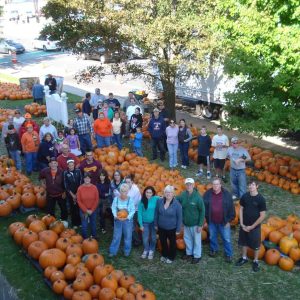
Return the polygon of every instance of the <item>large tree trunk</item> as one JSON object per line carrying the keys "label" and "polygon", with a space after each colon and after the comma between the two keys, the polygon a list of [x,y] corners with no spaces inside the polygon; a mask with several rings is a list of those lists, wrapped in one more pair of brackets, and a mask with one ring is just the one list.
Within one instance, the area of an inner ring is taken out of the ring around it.
{"label": "large tree trunk", "polygon": [[176,119],[175,104],[175,94],[176,96],[175,89],[175,83],[170,81],[166,81],[162,80],[163,91],[164,95],[165,108],[166,108],[169,114],[169,117],[174,120]]}

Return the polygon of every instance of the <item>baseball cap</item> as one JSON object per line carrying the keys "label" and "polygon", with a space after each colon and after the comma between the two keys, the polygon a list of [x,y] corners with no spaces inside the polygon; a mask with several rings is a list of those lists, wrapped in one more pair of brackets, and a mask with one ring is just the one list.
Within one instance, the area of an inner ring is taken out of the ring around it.
{"label": "baseball cap", "polygon": [[237,142],[239,141],[238,137],[234,136],[235,137],[232,137],[231,141],[232,143]]}
{"label": "baseball cap", "polygon": [[80,108],[76,108],[74,109],[75,113],[77,113],[81,112],[81,109]]}
{"label": "baseball cap", "polygon": [[27,123],[26,128],[33,127],[33,125],[32,124],[28,124]]}
{"label": "baseball cap", "polygon": [[27,113],[23,116],[27,119],[28,118],[31,118],[32,117],[30,113]]}
{"label": "baseball cap", "polygon": [[154,108],[153,112],[159,112],[159,109],[158,108]]}
{"label": "baseball cap", "polygon": [[55,157],[51,157],[50,160],[50,162],[55,161],[57,161]]}
{"label": "baseball cap", "polygon": [[193,178],[186,178],[185,180],[185,184],[189,183],[194,184],[195,182]]}
{"label": "baseball cap", "polygon": [[67,164],[76,162],[72,159],[68,159],[67,162]]}

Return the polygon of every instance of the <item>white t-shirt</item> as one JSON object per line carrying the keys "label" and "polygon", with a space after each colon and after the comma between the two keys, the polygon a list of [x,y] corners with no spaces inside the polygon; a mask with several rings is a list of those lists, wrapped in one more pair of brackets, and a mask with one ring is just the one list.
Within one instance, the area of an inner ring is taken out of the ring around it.
{"label": "white t-shirt", "polygon": [[139,210],[138,209],[138,205],[141,200],[141,194],[137,185],[136,184],[132,184],[132,186],[130,190],[128,191],[128,195],[134,202],[135,207],[135,211]]}
{"label": "white t-shirt", "polygon": [[118,119],[113,118],[112,126],[113,128],[113,133],[116,134],[120,134],[121,132],[121,128],[122,122],[120,118]]}
{"label": "white t-shirt", "polygon": [[212,140],[212,146],[215,147],[214,153],[213,154],[213,158],[216,159],[226,159],[227,155],[227,150],[229,145],[229,141],[227,136],[223,134],[221,136],[217,135],[214,136]]}

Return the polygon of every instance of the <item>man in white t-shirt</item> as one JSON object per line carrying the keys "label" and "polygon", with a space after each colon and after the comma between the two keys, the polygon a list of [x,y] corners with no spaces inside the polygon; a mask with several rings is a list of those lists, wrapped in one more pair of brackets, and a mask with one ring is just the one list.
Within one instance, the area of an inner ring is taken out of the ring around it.
{"label": "man in white t-shirt", "polygon": [[229,142],[228,138],[224,133],[223,135],[223,130],[221,125],[217,126],[217,134],[213,137],[212,141],[212,145],[215,149],[214,150],[213,156],[214,160],[214,165],[216,172],[216,176],[222,178],[224,182],[226,181],[225,172],[225,168],[224,168],[227,155],[227,150],[229,146]]}

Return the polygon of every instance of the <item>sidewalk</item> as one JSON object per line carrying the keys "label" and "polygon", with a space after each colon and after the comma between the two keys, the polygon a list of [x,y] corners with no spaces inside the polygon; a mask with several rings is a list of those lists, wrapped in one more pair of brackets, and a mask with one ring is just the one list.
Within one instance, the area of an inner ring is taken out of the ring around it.
{"label": "sidewalk", "polygon": [[15,291],[13,287],[11,287],[9,283],[7,281],[5,277],[0,273],[0,300],[17,300],[19,299],[17,296]]}

